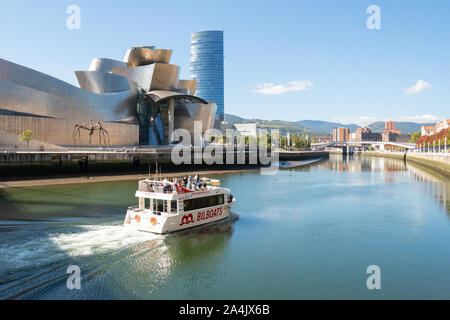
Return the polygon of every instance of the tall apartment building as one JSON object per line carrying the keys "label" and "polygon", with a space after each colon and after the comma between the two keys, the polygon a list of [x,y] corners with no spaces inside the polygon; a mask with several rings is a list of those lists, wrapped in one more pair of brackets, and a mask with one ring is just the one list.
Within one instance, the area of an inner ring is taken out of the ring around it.
{"label": "tall apartment building", "polygon": [[385,130],[382,132],[390,132],[396,134],[401,134],[401,130],[395,128],[395,122],[393,121],[386,121],[385,124]]}
{"label": "tall apartment building", "polygon": [[340,142],[347,141],[348,141],[350,136],[350,129],[348,128],[340,127],[338,128],[333,128],[332,135],[332,140],[333,142],[337,142],[342,141]]}
{"label": "tall apartment building", "polygon": [[381,141],[382,139],[382,133],[372,132],[371,128],[367,127],[362,127],[364,128],[358,128],[355,134],[355,140],[358,141]]}

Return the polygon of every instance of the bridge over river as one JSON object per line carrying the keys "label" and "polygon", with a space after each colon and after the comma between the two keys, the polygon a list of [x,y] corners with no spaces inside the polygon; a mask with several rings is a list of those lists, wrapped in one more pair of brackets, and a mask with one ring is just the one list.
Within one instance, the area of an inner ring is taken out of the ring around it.
{"label": "bridge over river", "polygon": [[383,150],[386,145],[398,147],[401,149],[411,151],[416,149],[416,143],[395,142],[371,141],[333,141],[335,142],[315,143],[310,144],[313,150],[322,150],[328,147],[342,148],[345,153],[347,150],[352,148],[356,149],[364,150],[371,146],[378,149]]}

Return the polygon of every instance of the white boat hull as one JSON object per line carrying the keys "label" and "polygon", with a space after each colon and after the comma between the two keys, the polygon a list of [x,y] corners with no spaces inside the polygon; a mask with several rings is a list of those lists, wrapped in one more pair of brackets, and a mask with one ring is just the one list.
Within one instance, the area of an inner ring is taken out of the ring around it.
{"label": "white boat hull", "polygon": [[153,232],[151,233],[162,234],[175,232],[215,222],[225,219],[230,216],[232,204],[234,201],[230,203],[227,203],[213,207],[191,211],[186,213],[161,215],[155,215],[151,210],[141,209],[128,209],[124,224],[126,226],[135,228],[140,231]]}

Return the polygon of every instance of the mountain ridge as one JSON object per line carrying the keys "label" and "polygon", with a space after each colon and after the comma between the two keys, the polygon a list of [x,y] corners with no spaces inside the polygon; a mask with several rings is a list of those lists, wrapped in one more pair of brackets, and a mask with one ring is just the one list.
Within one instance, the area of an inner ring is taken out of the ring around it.
{"label": "mountain ridge", "polygon": [[[361,126],[354,124],[344,124],[336,122],[317,120],[302,120],[296,121],[274,120],[250,119],[246,119],[242,117],[230,114],[226,114],[226,121],[233,124],[236,123],[248,123],[259,122],[262,128],[271,129],[279,129],[282,135],[288,132],[293,133],[313,135],[321,135],[325,134],[327,135],[336,127],[346,127],[350,128],[350,132],[354,132]],[[412,122],[396,122],[396,128],[399,129],[404,133],[412,134],[412,133],[420,131],[422,125],[436,125],[433,123],[426,123],[424,124]],[[385,122],[381,121],[377,121],[367,126],[371,128],[373,132],[382,132],[385,127]]]}

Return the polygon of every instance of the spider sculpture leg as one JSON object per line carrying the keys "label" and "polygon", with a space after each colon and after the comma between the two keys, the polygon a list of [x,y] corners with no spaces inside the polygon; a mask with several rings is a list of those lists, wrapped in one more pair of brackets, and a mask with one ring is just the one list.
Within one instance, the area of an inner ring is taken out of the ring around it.
{"label": "spider sculpture leg", "polygon": [[[103,133],[105,137],[105,133],[108,139],[108,141],[107,145],[110,145],[110,139],[108,131],[105,129],[103,129]],[[106,143],[106,138],[105,140],[105,145]]]}

